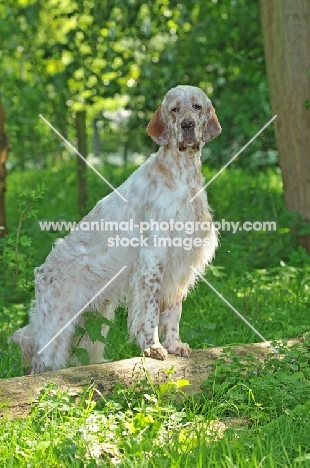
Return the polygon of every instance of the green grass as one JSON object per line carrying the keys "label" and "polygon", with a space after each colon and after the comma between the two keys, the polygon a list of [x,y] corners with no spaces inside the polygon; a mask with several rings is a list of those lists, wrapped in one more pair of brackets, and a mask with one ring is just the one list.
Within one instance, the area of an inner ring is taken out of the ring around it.
{"label": "green grass", "polygon": [[112,394],[106,398],[91,389],[86,389],[79,399],[75,399],[67,392],[60,392],[54,384],[42,391],[29,416],[23,420],[3,422],[0,427],[0,466],[39,466],[54,467],[59,466],[82,467],[112,466],[131,467],[260,467],[286,467],[309,466],[310,446],[309,431],[310,387],[308,382],[310,375],[308,346],[310,342],[308,338],[305,343],[288,349],[281,347],[282,361],[272,355],[268,363],[264,365],[256,361],[249,355],[241,360],[228,350],[226,356],[217,362],[215,371],[204,384],[200,395],[189,397],[182,395],[176,384],[154,386],[147,379],[139,383],[139,388],[128,389],[121,385],[116,386]]}
{"label": "green grass", "polygon": [[[271,359],[265,367],[249,358],[245,364],[232,354],[217,363],[215,370],[197,397],[182,397],[174,384],[168,391],[145,381],[142,390],[117,387],[109,398],[103,398],[89,388],[78,401],[52,387],[43,392],[27,418],[15,421],[3,420],[0,425],[0,467],[54,467],[58,466],[79,467],[115,466],[128,467],[305,467],[310,466],[310,425],[309,420],[310,400],[308,340],[294,350],[283,350],[284,360]],[[205,276],[209,282],[269,340],[298,337],[309,331],[310,287],[310,260],[301,248],[297,247],[296,236],[303,225],[297,215],[288,213],[283,206],[281,179],[277,169],[254,174],[234,168],[220,175],[208,188],[208,196],[216,219],[239,221],[276,220],[277,232],[222,232],[221,245],[214,263]],[[20,245],[20,254],[24,259],[19,277],[13,278],[11,266],[3,261],[0,271],[0,378],[22,375],[23,369],[17,347],[6,343],[7,337],[27,320],[27,311],[33,294],[32,269],[43,262],[51,247],[52,242],[60,233],[41,233],[36,220],[77,220],[74,168],[68,163],[57,171],[30,171],[10,174],[8,182],[8,214],[10,234],[14,239],[19,218],[15,207],[23,189],[45,182],[46,190],[44,197],[36,202],[37,218],[25,219],[22,229],[25,245]],[[255,342],[260,340],[202,280],[184,303],[181,325],[181,338],[195,348]],[[108,359],[120,359],[139,355],[137,345],[128,342],[126,327],[126,312],[120,309],[108,336],[107,355]],[[89,172],[89,208],[108,191],[98,177]],[[125,172],[106,166],[103,173],[117,187],[133,168]],[[209,179],[214,173],[206,168],[205,175]]]}

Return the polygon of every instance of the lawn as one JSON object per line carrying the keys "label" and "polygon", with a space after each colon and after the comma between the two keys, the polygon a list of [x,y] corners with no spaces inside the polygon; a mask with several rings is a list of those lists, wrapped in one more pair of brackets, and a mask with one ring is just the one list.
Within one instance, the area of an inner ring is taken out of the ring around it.
{"label": "lawn", "polygon": [[[81,467],[113,466],[130,467],[269,467],[310,466],[310,430],[309,339],[307,333],[310,329],[310,260],[301,248],[297,248],[296,235],[303,227],[298,216],[285,210],[282,197],[281,176],[277,169],[263,170],[230,169],[219,176],[208,188],[209,201],[214,211],[215,220],[226,220],[235,222],[276,221],[277,228],[275,232],[253,231],[221,232],[221,244],[215,261],[206,274],[207,280],[269,341],[304,336],[306,341],[293,349],[281,348],[282,362],[271,353],[270,361],[264,366],[249,357],[243,363],[232,352],[218,362],[211,377],[203,384],[201,394],[195,397],[186,397],[173,379],[169,388],[154,385],[146,380],[139,389],[115,388],[113,394],[106,399],[89,387],[77,401],[68,394],[60,392],[52,385],[43,392],[27,418],[16,421],[2,420],[0,427],[0,467],[54,467],[58,466]],[[60,233],[41,233],[38,228],[38,220],[77,220],[75,178],[71,163],[66,163],[61,170],[14,172],[8,178],[8,216],[10,233],[0,271],[0,377],[5,378],[22,375],[23,370],[18,349],[13,345],[6,344],[7,336],[27,320],[27,312],[33,293],[33,268],[43,262],[51,247],[52,242]],[[194,348],[200,348],[261,341],[255,334],[202,280],[184,303],[180,337]],[[138,347],[126,339],[126,312],[120,309],[108,337],[107,359],[122,359],[138,355]],[[89,208],[108,192],[102,181],[89,172]],[[133,168],[125,170],[106,166],[102,172],[117,187]],[[23,221],[18,242],[18,263],[16,259],[16,233],[21,213],[31,198],[33,206],[26,213],[33,215]],[[39,184],[41,188],[32,193],[22,192]],[[214,172],[205,167],[205,176],[210,179]]]}

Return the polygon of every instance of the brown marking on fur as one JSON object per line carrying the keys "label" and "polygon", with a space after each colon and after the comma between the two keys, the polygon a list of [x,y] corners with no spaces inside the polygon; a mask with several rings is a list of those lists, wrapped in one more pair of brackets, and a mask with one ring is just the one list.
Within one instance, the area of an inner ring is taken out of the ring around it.
{"label": "brown marking on fur", "polygon": [[156,168],[159,173],[159,177],[161,177],[166,186],[170,189],[171,189],[175,188],[175,184],[173,182],[173,176],[169,168],[160,162],[159,161],[156,165]]}
{"label": "brown marking on fur", "polygon": [[156,168],[161,175],[165,177],[171,177],[171,173],[165,165],[160,162],[159,161],[156,165]]}
{"label": "brown marking on fur", "polygon": [[207,142],[214,138],[220,134],[222,130],[221,126],[216,115],[214,107],[212,105],[210,112],[209,117],[206,122],[205,127],[204,126],[202,137],[203,137],[203,141]]}
{"label": "brown marking on fur", "polygon": [[147,127],[147,131],[149,135],[154,141],[160,145],[167,145],[169,141],[169,132],[167,124],[164,121],[162,113],[162,110],[161,105],[156,111],[152,118]]}

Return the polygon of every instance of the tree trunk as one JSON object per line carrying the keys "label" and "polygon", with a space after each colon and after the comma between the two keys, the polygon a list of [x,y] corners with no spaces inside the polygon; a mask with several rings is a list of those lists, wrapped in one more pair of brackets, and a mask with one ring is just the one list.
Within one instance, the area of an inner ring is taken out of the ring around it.
{"label": "tree trunk", "polygon": [[6,164],[8,149],[8,140],[5,131],[5,113],[0,97],[0,237],[4,237],[7,233],[7,229],[5,209],[5,202],[6,180]]}
{"label": "tree trunk", "polygon": [[[86,213],[87,197],[87,187],[86,170],[87,166],[85,162],[81,157],[77,155],[77,172],[78,194],[78,214],[81,219]],[[81,155],[85,158],[87,157],[87,151],[86,128],[86,111],[78,111],[76,114],[76,124],[78,144],[78,150]]]}
{"label": "tree trunk", "polygon": [[100,134],[98,130],[97,124],[97,120],[95,117],[93,120],[93,148],[95,156],[100,156],[102,152],[102,147],[101,143]]}
{"label": "tree trunk", "polygon": [[[310,98],[310,0],[260,0],[263,32],[264,38],[267,75],[269,83],[271,105],[273,113],[279,115],[275,121],[275,133],[283,179],[285,200],[287,209],[300,212],[304,219],[310,221],[310,110],[306,109],[305,104]],[[300,243],[310,255],[310,234],[300,239]]]}
{"label": "tree trunk", "polygon": [[128,162],[129,143],[129,141],[127,138],[124,143],[123,156],[123,164],[126,169]]}
{"label": "tree trunk", "polygon": [[[181,389],[188,394],[198,394],[201,390],[201,385],[213,371],[216,360],[222,355],[223,347],[208,349],[193,350],[189,359],[169,355],[168,359],[164,361],[146,358],[134,358],[100,364],[79,367],[75,367],[21,377],[0,380],[0,418],[8,413],[11,418],[22,417],[28,414],[32,403],[41,390],[50,382],[55,383],[61,391],[69,390],[72,396],[78,396],[87,386],[92,385],[104,396],[110,394],[115,383],[121,383],[127,386],[138,384],[143,380],[150,380],[154,385],[170,381],[166,371],[173,369],[171,376],[172,380],[189,380],[190,385]],[[231,347],[241,359],[249,353],[261,362],[275,355],[265,343],[258,343]],[[287,346],[291,346],[297,343],[301,343],[303,339],[287,341]]]}

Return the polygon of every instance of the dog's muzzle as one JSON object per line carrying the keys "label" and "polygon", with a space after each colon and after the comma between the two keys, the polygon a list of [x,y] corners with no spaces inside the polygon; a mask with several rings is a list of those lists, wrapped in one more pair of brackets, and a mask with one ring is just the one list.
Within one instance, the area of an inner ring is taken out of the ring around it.
{"label": "dog's muzzle", "polygon": [[199,149],[199,145],[196,138],[195,126],[196,126],[194,119],[190,118],[185,118],[181,121],[182,137],[182,141],[183,140],[180,144],[179,150],[184,151],[188,146],[193,148],[195,149]]}
{"label": "dog's muzzle", "polygon": [[183,132],[189,132],[194,131],[195,125],[195,121],[193,119],[189,118],[184,118],[181,123],[181,127]]}

